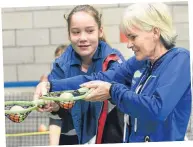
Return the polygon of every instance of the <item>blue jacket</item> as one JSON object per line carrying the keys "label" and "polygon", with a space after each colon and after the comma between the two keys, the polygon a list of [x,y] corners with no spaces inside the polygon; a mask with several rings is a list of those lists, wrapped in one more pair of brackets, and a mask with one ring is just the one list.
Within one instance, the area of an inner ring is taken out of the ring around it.
{"label": "blue jacket", "polygon": [[[93,80],[102,80],[112,82],[118,82],[113,84],[111,91],[111,96],[113,101],[121,111],[129,115],[131,119],[130,122],[131,127],[130,134],[127,132],[126,142],[141,142],[145,141],[145,138],[149,137],[151,141],[180,141],[184,139],[191,111],[191,100],[192,102],[191,93],[190,66],[190,56],[189,51],[182,48],[173,48],[159,59],[151,66],[150,61],[137,61],[135,57],[131,58],[124,63],[104,73],[92,74],[92,76],[79,76],[59,81],[56,80],[51,82],[52,88],[55,90],[62,90],[70,88],[78,88],[78,85],[85,82]],[[131,90],[127,88],[131,85],[132,75],[138,70],[142,72],[137,81],[134,81]]]}
{"label": "blue jacket", "polygon": [[[74,126],[75,129],[78,136],[79,142],[81,144],[87,143],[90,139],[96,135],[97,127],[98,123],[98,119],[100,115],[103,104],[103,102],[97,102],[93,103],[84,101],[77,101],[71,110],[70,110]],[[71,45],[67,48],[67,49],[64,54],[62,54],[60,58],[56,59],[55,63],[53,65],[53,69],[48,79],[51,81],[57,79],[63,79],[76,76],[79,75],[84,74],[81,70],[80,72],[81,61],[78,55],[76,54]],[[98,48],[95,53],[92,59],[93,61],[92,65],[88,70],[88,75],[89,75],[94,72],[98,72],[103,70],[102,69],[103,63],[108,56],[112,54],[114,54],[118,56],[123,61],[125,60],[124,59],[120,52],[112,48],[104,42],[100,41]],[[71,130],[70,126],[68,126],[67,122],[71,118],[65,118],[67,115],[63,117],[63,129],[65,130],[69,129]],[[111,62],[108,64],[108,68],[112,68],[116,65],[120,63],[117,62]],[[50,90],[55,91],[53,88]],[[74,88],[72,89],[76,89],[78,88]]]}
{"label": "blue jacket", "polygon": [[131,121],[130,121],[132,128],[130,136],[127,138],[129,142],[144,142],[146,137],[150,138],[150,141],[180,141],[184,140],[185,135],[189,119],[191,110],[191,95],[190,66],[190,58],[189,51],[181,48],[174,48],[170,50],[153,64],[152,67],[149,61],[142,69],[142,73],[139,79],[132,86],[130,91],[123,85],[118,84],[113,85],[111,93],[113,101],[115,102],[120,109],[131,116]]}

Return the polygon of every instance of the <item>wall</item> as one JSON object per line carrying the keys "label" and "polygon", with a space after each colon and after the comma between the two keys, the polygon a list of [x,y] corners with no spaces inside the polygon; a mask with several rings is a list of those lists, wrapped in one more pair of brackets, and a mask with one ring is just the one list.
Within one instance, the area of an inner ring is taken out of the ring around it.
{"label": "wall", "polygon": [[[50,65],[54,58],[54,51],[56,47],[60,44],[65,43],[69,43],[68,38],[67,27],[65,19],[63,17],[64,14],[68,14],[69,12],[74,6],[53,6],[51,7],[36,7],[14,8],[7,8],[2,10],[3,45],[4,77],[4,81],[15,81],[34,80],[38,80],[41,75],[46,72],[50,72]],[[132,51],[126,48],[126,44],[120,42],[119,28],[118,26],[120,21],[121,15],[126,6],[130,4],[110,4],[108,5],[94,5],[102,14],[102,20],[107,40],[114,47],[120,49],[124,56],[127,58],[133,55]],[[170,7],[178,34],[177,45],[189,48],[189,45],[188,6],[186,2],[181,3],[168,3]]]}

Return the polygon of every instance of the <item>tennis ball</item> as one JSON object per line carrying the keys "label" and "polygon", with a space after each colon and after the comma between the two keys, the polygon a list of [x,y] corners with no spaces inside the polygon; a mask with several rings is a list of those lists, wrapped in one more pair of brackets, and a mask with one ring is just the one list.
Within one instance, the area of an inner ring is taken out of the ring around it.
{"label": "tennis ball", "polygon": [[60,98],[63,98],[66,99],[64,98],[68,99],[73,98],[73,95],[70,93],[62,93],[60,96]]}
{"label": "tennis ball", "polygon": [[40,124],[39,128],[38,126],[38,130],[39,132],[43,132],[47,131],[47,128],[45,124]]}
{"label": "tennis ball", "polygon": [[20,106],[13,106],[10,110],[14,111],[23,110],[25,109]]}

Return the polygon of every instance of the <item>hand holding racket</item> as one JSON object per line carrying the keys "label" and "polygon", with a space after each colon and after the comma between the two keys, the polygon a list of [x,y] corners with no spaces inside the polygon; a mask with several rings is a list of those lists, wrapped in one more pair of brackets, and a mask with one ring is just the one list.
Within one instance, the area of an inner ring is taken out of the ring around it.
{"label": "hand holding racket", "polygon": [[[45,101],[45,105],[43,107],[39,107],[37,110],[40,112],[54,112],[60,109],[58,108],[60,107],[65,109],[69,109],[72,108],[75,102],[76,101],[61,101],[56,103],[50,100],[49,101]],[[42,94],[43,95],[46,95],[50,89],[50,83],[48,81],[44,81],[40,83],[39,83],[36,88],[36,90],[34,94],[34,100],[41,99]],[[64,93],[59,97],[69,97],[72,95],[69,93]]]}

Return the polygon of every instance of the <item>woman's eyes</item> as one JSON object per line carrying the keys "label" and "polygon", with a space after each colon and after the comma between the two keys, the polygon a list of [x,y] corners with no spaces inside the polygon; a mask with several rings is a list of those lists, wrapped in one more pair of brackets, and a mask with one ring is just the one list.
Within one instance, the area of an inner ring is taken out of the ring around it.
{"label": "woman's eyes", "polygon": [[130,36],[130,37],[133,41],[136,37],[137,36]]}
{"label": "woman's eyes", "polygon": [[134,39],[138,36],[136,35],[128,35],[127,38],[131,40],[136,40]]}

